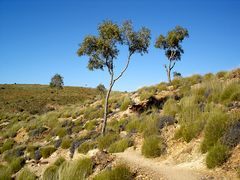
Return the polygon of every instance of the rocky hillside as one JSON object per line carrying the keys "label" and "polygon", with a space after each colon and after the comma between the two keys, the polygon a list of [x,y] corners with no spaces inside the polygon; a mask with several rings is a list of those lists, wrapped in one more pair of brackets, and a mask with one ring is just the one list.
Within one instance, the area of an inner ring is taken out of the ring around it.
{"label": "rocky hillside", "polygon": [[227,72],[220,72],[216,74],[196,75],[184,78],[180,77],[175,77],[171,85],[164,83],[149,87],[145,87],[131,93],[112,92],[110,100],[110,112],[106,135],[102,137],[100,133],[103,111],[103,96],[95,89],[74,88],[68,87],[61,90],[54,90],[50,88],[41,86],[37,88],[29,85],[0,85],[0,129],[0,179],[42,179],[46,180],[57,179],[65,180],[86,179],[175,179],[236,179],[240,174],[240,69]]}

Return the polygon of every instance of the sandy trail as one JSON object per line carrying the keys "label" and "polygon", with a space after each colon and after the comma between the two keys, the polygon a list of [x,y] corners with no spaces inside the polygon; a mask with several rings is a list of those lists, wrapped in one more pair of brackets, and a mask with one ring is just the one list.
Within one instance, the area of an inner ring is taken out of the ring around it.
{"label": "sandy trail", "polygon": [[126,163],[132,168],[144,174],[148,178],[144,178],[142,179],[163,180],[199,180],[208,179],[206,175],[202,172],[199,172],[195,170],[189,168],[177,166],[177,165],[168,164],[163,162],[158,162],[154,159],[149,159],[142,156],[139,151],[134,150],[130,148],[125,151],[126,152],[120,153],[116,153],[116,155],[117,159]]}

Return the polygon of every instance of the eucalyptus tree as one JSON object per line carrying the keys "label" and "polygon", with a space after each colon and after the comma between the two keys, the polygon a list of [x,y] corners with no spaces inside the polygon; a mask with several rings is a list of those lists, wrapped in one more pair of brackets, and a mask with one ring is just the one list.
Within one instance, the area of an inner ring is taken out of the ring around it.
{"label": "eucalyptus tree", "polygon": [[[140,53],[142,55],[148,52],[148,48],[150,43],[150,30],[143,26],[139,31],[134,31],[131,20],[124,22],[121,26],[111,21],[103,21],[98,27],[98,36],[90,35],[86,36],[80,46],[77,52],[78,56],[84,56],[84,55],[89,57],[88,64],[88,69],[92,71],[98,69],[102,70],[107,69],[110,77],[109,84],[109,88],[106,94],[105,100],[104,115],[102,127],[102,135],[104,135],[106,130],[107,119],[108,113],[108,106],[110,94],[114,85],[123,75],[127,69],[129,65],[132,55],[136,53]],[[127,58],[125,66],[121,69],[119,74],[115,75],[115,61],[118,57],[119,53],[119,47],[123,45],[127,46],[128,52]]]}
{"label": "eucalyptus tree", "polygon": [[55,74],[51,79],[51,81],[49,85],[51,86],[49,87],[55,87],[61,89],[62,89],[64,84],[63,79],[63,77],[59,74]]}
{"label": "eucalyptus tree", "polygon": [[173,30],[169,31],[166,36],[160,35],[157,39],[155,43],[155,47],[161,49],[163,49],[168,60],[169,60],[169,64],[167,65],[165,64],[164,66],[166,70],[168,78],[169,83],[171,83],[171,71],[174,67],[176,63],[176,62],[181,60],[181,56],[184,52],[181,45],[182,41],[189,36],[188,30],[180,26],[176,26]]}

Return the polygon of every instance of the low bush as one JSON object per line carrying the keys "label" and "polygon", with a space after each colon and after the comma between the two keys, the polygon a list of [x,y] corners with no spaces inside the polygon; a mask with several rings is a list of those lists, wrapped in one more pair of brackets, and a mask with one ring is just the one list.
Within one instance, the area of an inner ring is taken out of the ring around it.
{"label": "low bush", "polygon": [[110,145],[109,149],[108,149],[110,153],[113,153],[122,152],[126,149],[131,146],[133,146],[133,142],[132,140],[128,138],[124,138],[124,139],[119,140],[114,143]]}
{"label": "low bush", "polygon": [[52,146],[45,146],[47,147],[42,147],[40,148],[40,152],[43,158],[48,158],[52,153],[56,151],[56,149]]}
{"label": "low bush", "polygon": [[148,136],[150,137],[145,137],[144,140],[141,151],[144,156],[149,158],[154,157],[152,158],[160,156],[162,153],[164,148],[163,147],[163,143],[161,139],[157,136]]}
{"label": "low bush", "polygon": [[11,180],[12,178],[11,177],[11,173],[9,168],[1,164],[0,165],[0,180]]}
{"label": "low bush", "polygon": [[84,127],[85,129],[90,131],[95,129],[97,125],[98,121],[96,120],[92,120],[87,122],[86,123]]}
{"label": "low bush", "polygon": [[110,129],[116,132],[121,132],[119,131],[125,130],[127,123],[128,125],[128,119],[126,118],[124,118],[119,120],[115,119],[114,119],[107,124],[107,129]]}
{"label": "low bush", "polygon": [[108,133],[110,134],[107,134],[104,136],[99,137],[97,140],[98,148],[101,150],[106,149],[113,143],[118,140],[119,136],[118,135],[113,133]]}
{"label": "low bush", "polygon": [[18,158],[17,158],[11,161],[11,163],[9,165],[10,170],[12,173],[16,173],[17,172],[23,167],[25,163],[25,159],[21,157],[20,157]]}
{"label": "low bush", "polygon": [[65,127],[60,127],[55,129],[55,134],[61,138],[62,138],[67,135],[67,128]]}
{"label": "low bush", "polygon": [[216,73],[216,77],[220,79],[221,78],[225,78],[227,76],[228,72],[226,71],[218,71],[220,72]]}
{"label": "low bush", "polygon": [[208,151],[211,147],[215,145],[218,141],[224,134],[227,128],[228,121],[228,117],[229,118],[227,114],[221,111],[214,111],[210,113],[209,118],[205,127],[204,132],[204,137],[203,141],[201,145],[201,151],[204,153]]}
{"label": "low bush", "polygon": [[39,146],[35,145],[31,145],[27,146],[27,149],[26,149],[29,154],[29,157],[32,159],[39,160],[41,157],[41,153],[39,151]]}
{"label": "low bush", "polygon": [[141,127],[141,119],[136,116],[132,116],[129,120],[128,124],[126,126],[126,131],[128,132],[135,133],[140,131]]}
{"label": "low bush", "polygon": [[128,107],[128,106],[132,104],[132,102],[130,98],[129,97],[125,97],[123,100],[122,105],[121,103],[120,109],[121,111],[125,111]]}
{"label": "low bush", "polygon": [[104,111],[102,107],[87,107],[89,108],[85,109],[84,116],[86,119],[91,120],[103,117]]}
{"label": "low bush", "polygon": [[70,148],[72,141],[69,136],[66,136],[62,139],[61,148],[66,149]]}
{"label": "low bush", "polygon": [[239,82],[233,82],[231,83],[230,83],[227,85],[226,86],[223,90],[222,94],[221,94],[220,98],[222,102],[226,102],[227,103],[231,101],[238,100],[240,99],[240,97],[238,96],[240,92],[240,86]]}
{"label": "low bush", "polygon": [[24,150],[26,149],[25,146],[19,146],[17,147],[16,147],[7,151],[5,151],[3,155],[3,159],[8,162],[10,162],[14,159],[24,155]]}
{"label": "low bush", "polygon": [[160,116],[159,120],[157,125],[159,129],[161,129],[165,127],[166,126],[173,125],[176,121],[174,117],[172,116]]}
{"label": "low bush", "polygon": [[32,172],[28,169],[27,168],[23,168],[25,169],[21,170],[19,174],[17,175],[16,180],[36,180],[37,178],[37,176]]}
{"label": "low bush", "polygon": [[86,154],[89,150],[94,149],[96,146],[96,142],[91,141],[87,141],[83,143],[79,146],[78,151],[80,153]]}
{"label": "low bush", "polygon": [[59,167],[55,165],[51,165],[47,167],[43,174],[42,180],[58,180],[59,178],[59,176],[58,171]]}
{"label": "low bush", "polygon": [[66,161],[63,157],[59,157],[54,163],[54,165],[59,166]]}
{"label": "low bush", "polygon": [[1,149],[1,153],[2,153],[7,150],[10,150],[14,145],[15,141],[12,139],[6,139],[3,144]]}
{"label": "low bush", "polygon": [[167,100],[163,107],[163,114],[167,116],[173,116],[173,117],[178,113],[180,109],[178,104],[177,104],[176,100],[175,100],[171,98]]}
{"label": "low bush", "polygon": [[76,176],[77,178],[78,179],[87,179],[88,176],[92,173],[93,165],[92,160],[88,158],[83,158],[85,159],[81,159],[70,162],[65,162],[60,166],[59,171],[59,180],[76,180]]}
{"label": "low bush", "polygon": [[134,175],[126,165],[117,165],[116,167],[111,170],[106,170],[100,173],[93,178],[95,180],[132,180],[134,179]]}
{"label": "low bush", "polygon": [[229,152],[227,147],[223,145],[219,144],[216,144],[216,145],[212,147],[209,151],[207,155],[206,160],[207,167],[211,169],[217,167],[217,166],[221,166],[227,159],[229,156]]}
{"label": "low bush", "polygon": [[240,121],[237,121],[235,122],[230,126],[229,127],[223,136],[221,140],[222,143],[230,148],[233,148],[237,146],[240,142]]}

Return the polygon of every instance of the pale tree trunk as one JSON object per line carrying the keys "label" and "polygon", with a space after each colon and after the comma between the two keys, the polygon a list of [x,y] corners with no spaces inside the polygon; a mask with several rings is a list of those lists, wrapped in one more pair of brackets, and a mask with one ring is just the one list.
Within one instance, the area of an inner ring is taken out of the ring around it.
{"label": "pale tree trunk", "polygon": [[105,135],[107,121],[108,109],[109,99],[112,88],[114,84],[113,79],[113,74],[111,74],[111,76],[109,88],[105,98],[104,112],[104,116],[102,128],[102,135]]}
{"label": "pale tree trunk", "polygon": [[110,79],[109,89],[106,95],[105,100],[104,115],[104,117],[102,127],[102,134],[104,137],[106,130],[107,121],[108,111],[108,107],[110,94],[112,90],[112,88],[115,82],[122,77],[122,76],[127,69],[129,65],[130,61],[130,60],[132,53],[130,53],[128,57],[128,60],[126,65],[119,75],[114,79],[114,74],[112,70],[109,70],[110,76],[111,76]]}

